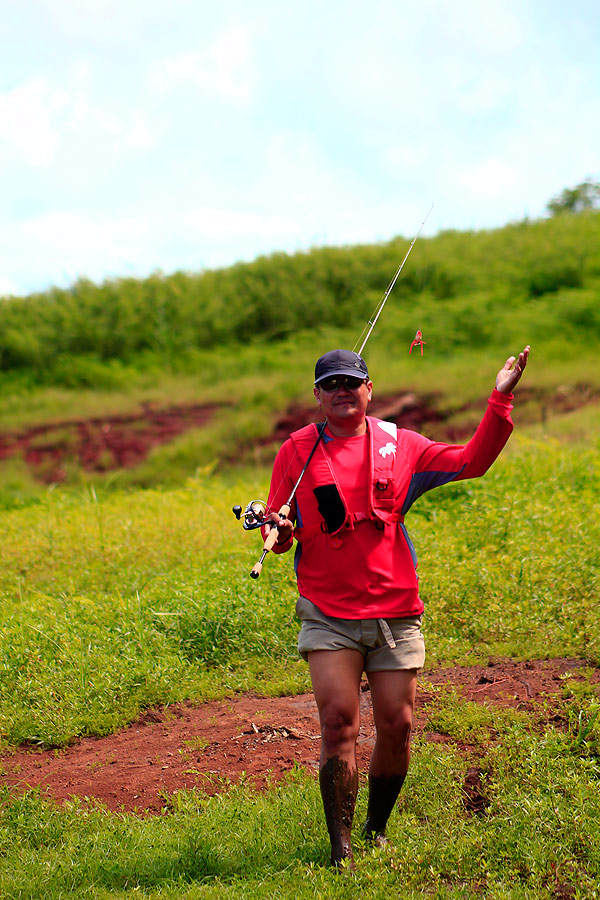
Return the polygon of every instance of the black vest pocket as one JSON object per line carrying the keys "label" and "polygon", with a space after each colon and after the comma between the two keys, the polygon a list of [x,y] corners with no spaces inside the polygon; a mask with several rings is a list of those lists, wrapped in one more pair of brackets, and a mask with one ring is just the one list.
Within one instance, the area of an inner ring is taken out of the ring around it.
{"label": "black vest pocket", "polygon": [[326,531],[331,534],[339,530],[344,523],[346,516],[346,511],[343,503],[335,484],[316,486],[313,491],[317,501],[319,512],[325,521],[326,527]]}

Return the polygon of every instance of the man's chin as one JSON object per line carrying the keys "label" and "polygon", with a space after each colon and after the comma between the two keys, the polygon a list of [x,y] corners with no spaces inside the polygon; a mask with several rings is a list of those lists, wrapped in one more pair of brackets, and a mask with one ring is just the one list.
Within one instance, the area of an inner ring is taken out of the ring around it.
{"label": "man's chin", "polygon": [[346,423],[349,421],[355,421],[359,422],[362,418],[361,413],[355,407],[350,406],[346,407],[336,408],[329,417],[329,419],[342,421]]}
{"label": "man's chin", "polygon": [[351,400],[346,401],[340,401],[334,405],[334,409],[336,412],[341,411],[350,411],[355,414],[357,414],[358,410],[355,403]]}

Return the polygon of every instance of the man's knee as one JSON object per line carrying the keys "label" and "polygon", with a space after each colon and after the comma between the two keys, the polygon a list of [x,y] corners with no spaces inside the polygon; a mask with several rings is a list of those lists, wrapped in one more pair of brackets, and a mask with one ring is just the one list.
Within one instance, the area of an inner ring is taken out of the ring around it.
{"label": "man's knee", "polygon": [[384,715],[380,716],[376,722],[377,737],[395,747],[400,751],[404,750],[409,744],[412,730],[412,707],[406,706]]}
{"label": "man's knee", "polygon": [[346,746],[355,744],[359,730],[359,723],[354,713],[341,707],[331,704],[321,711],[321,735],[324,745],[332,751]]}

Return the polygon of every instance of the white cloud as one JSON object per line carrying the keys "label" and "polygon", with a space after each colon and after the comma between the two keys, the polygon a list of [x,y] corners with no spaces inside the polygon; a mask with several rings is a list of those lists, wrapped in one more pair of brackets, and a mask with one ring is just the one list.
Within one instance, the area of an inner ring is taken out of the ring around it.
{"label": "white cloud", "polygon": [[600,119],[593,39],[598,29],[598,8],[588,1],[577,17],[555,4],[509,0],[485,5],[478,0],[427,0],[410,5],[382,0],[293,0],[285,6],[272,0],[234,0],[222,5],[185,0],[21,0],[6,14],[5,67],[17,81],[0,96],[0,190],[7,219],[0,221],[1,277],[10,289],[30,290],[49,283],[65,283],[83,273],[91,277],[226,264],[258,254],[319,244],[386,240],[395,234],[414,235],[432,199],[437,202],[425,232],[444,227],[495,227],[527,211],[536,216],[550,196],[590,175],[597,177]]}
{"label": "white cloud", "polygon": [[[140,31],[145,25],[152,26],[154,21],[159,20],[161,29],[168,27],[169,20],[175,16],[189,14],[190,0],[36,0],[36,5],[45,8],[55,27],[72,41],[91,39],[95,43],[101,41],[109,41],[116,45],[135,42]],[[199,8],[203,4],[193,1]],[[22,4],[30,0],[20,0]]]}
{"label": "white cloud", "polygon": [[71,91],[65,94],[66,103],[60,126],[65,134],[75,135],[94,146],[93,156],[101,157],[109,148],[117,152],[125,149],[146,151],[155,145],[157,138],[156,130],[150,127],[148,115],[140,109],[128,107],[124,109],[120,105],[118,97],[95,97],[91,84],[91,72],[89,64],[79,65],[70,79]]}
{"label": "white cloud", "polygon": [[495,73],[485,75],[466,86],[458,97],[457,107],[469,114],[479,114],[492,112],[514,97],[515,91],[518,87],[514,80]]}
{"label": "white cloud", "polygon": [[519,177],[513,166],[507,163],[503,158],[491,157],[471,166],[459,170],[457,174],[459,182],[472,197],[481,200],[491,199],[496,200],[508,194],[513,194],[520,181]]}
{"label": "white cloud", "polygon": [[262,214],[233,209],[199,208],[188,211],[181,216],[181,224],[195,234],[196,238],[208,239],[213,243],[220,241],[227,242],[238,239],[240,237],[258,239],[268,238],[285,240],[298,237],[298,225],[292,217],[267,212]]}
{"label": "white cloud", "polygon": [[12,90],[0,95],[0,138],[6,147],[1,156],[11,155],[24,159],[30,166],[47,168],[52,165],[60,143],[60,135],[54,123],[54,115],[65,107],[68,98],[65,92],[52,88],[45,78],[36,78],[21,84]]}
{"label": "white cloud", "polygon": [[366,198],[360,177],[342,160],[330,160],[315,135],[301,130],[287,130],[273,133],[266,142],[257,176],[248,186],[247,190],[256,208],[262,203],[262,208],[268,206],[282,210],[288,215],[307,224],[312,223],[321,230],[324,221],[349,216],[364,204]]}
{"label": "white cloud", "polygon": [[60,81],[51,82],[46,78],[37,78],[27,81],[0,95],[0,157],[5,173],[11,169],[16,171],[24,165],[31,168],[52,171],[52,176],[67,180],[86,170],[95,162],[105,166],[111,156],[118,164],[120,152],[136,153],[148,151],[155,146],[158,136],[156,127],[151,125],[149,115],[144,110],[119,106],[119,101],[109,97],[98,98],[93,95],[88,67],[79,65],[61,78],[68,85],[64,88]]}
{"label": "white cloud", "polygon": [[149,223],[146,217],[136,217],[132,220],[124,219],[105,221],[100,217],[60,210],[56,210],[32,218],[23,224],[23,232],[33,243],[44,244],[50,254],[72,245],[76,256],[87,247],[93,247],[101,253],[113,250],[121,245],[124,239],[129,240],[134,234],[141,237],[148,231]]}
{"label": "white cloud", "polygon": [[[61,210],[46,213],[18,223],[0,222],[0,242],[5,256],[3,277],[0,286],[10,293],[24,293],[54,285],[67,286],[80,277],[88,277],[95,281],[128,275],[143,277],[159,267],[168,272],[178,268],[195,270],[229,264],[240,259],[248,260],[274,249],[295,249],[301,237],[297,221],[271,210],[261,214],[237,209],[199,207],[184,211],[179,210],[148,215],[138,214],[120,215],[116,212],[102,216]],[[32,276],[32,272],[44,272],[46,280],[41,284],[39,275]]]}
{"label": "white cloud", "polygon": [[157,88],[165,92],[186,84],[192,85],[203,93],[220,96],[232,100],[245,100],[250,97],[256,87],[256,71],[252,56],[249,30],[241,27],[234,27],[222,31],[207,50],[191,52],[165,58],[154,68],[152,79]]}
{"label": "white cloud", "polygon": [[524,39],[527,8],[517,0],[505,0],[501,3],[482,3],[478,0],[462,0],[458,4],[453,0],[432,0],[429,5],[436,17],[436,23],[440,31],[452,41],[459,40],[466,46],[476,47],[478,53],[511,52],[516,50]]}
{"label": "white cloud", "polygon": [[18,289],[16,284],[13,280],[4,277],[0,277],[0,297],[6,297],[18,294]]}
{"label": "white cloud", "polygon": [[150,150],[156,143],[157,137],[156,132],[152,130],[145,115],[139,111],[135,111],[130,124],[125,131],[125,145],[129,148],[135,150]]}
{"label": "white cloud", "polygon": [[[0,244],[4,251],[4,278],[13,286],[18,285],[19,293],[48,288],[52,284],[66,286],[82,275],[97,280],[110,276],[126,274],[131,267],[142,272],[150,272],[156,265],[157,248],[153,241],[155,224],[145,216],[122,217],[117,215],[101,217],[90,214],[57,210],[14,223],[9,221],[0,222]],[[44,280],[41,284],[40,276],[32,276],[32,272],[44,272]]]}
{"label": "white cloud", "polygon": [[317,245],[362,243],[388,239],[399,233],[414,233],[426,213],[430,198],[416,201],[395,189],[374,193],[368,180],[354,168],[338,160],[332,164],[313,135],[299,130],[275,133],[265,147],[260,175],[247,189],[245,198],[255,208],[278,215],[294,223],[294,229],[274,231],[272,249],[292,250]]}

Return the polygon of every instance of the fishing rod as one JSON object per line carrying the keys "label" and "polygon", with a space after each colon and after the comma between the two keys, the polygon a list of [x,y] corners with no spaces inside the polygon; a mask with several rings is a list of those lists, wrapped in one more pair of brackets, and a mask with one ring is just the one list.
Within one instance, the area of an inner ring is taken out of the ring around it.
{"label": "fishing rod", "polygon": [[[278,525],[268,519],[268,506],[264,501],[256,500],[250,502],[243,512],[241,506],[237,505],[231,509],[238,520],[242,520],[244,530],[253,530],[269,524],[270,530],[264,541],[262,554],[249,573],[252,578],[257,579],[260,575],[265,557],[277,542],[278,534]],[[363,332],[368,329],[367,333],[358,351],[360,357],[388,298],[433,208],[433,203],[422,222],[391,282],[385,292],[372,317],[368,322]],[[317,438],[297,480],[285,504],[278,511],[279,518],[288,518],[294,497],[302,479],[323,435],[327,422],[322,422],[317,426],[318,432]],[[362,338],[362,333],[354,348],[354,353]]]}
{"label": "fishing rod", "polygon": [[[433,208],[434,204],[433,202],[421,224],[393,278],[385,292],[382,299],[376,308],[372,317],[367,323],[353,349],[354,352],[357,352],[360,357],[371,334],[387,300],[420,234]],[[366,336],[360,345],[360,349],[356,350],[367,328],[368,330]]]}

